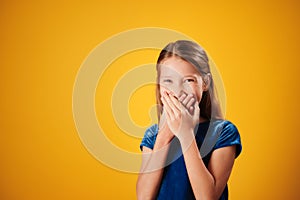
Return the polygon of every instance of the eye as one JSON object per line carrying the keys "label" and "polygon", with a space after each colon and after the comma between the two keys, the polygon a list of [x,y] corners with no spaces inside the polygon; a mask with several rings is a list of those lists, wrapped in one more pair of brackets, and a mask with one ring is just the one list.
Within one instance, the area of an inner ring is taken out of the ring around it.
{"label": "eye", "polygon": [[172,80],[170,79],[164,79],[163,82],[166,83],[172,83]]}
{"label": "eye", "polygon": [[193,78],[188,78],[183,81],[185,82],[195,82],[195,79]]}

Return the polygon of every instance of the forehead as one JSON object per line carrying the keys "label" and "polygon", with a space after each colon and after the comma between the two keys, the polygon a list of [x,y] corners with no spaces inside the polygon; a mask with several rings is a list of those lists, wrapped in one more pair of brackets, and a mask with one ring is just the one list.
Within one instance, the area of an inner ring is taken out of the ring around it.
{"label": "forehead", "polygon": [[180,58],[176,57],[172,57],[164,60],[160,63],[160,72],[161,76],[181,76],[196,75],[200,75],[196,68],[193,65],[186,61]]}

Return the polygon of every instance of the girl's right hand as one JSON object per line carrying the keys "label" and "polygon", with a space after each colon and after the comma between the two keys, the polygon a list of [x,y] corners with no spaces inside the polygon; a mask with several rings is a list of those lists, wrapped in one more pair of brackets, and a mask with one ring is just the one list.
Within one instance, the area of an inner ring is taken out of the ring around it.
{"label": "girl's right hand", "polygon": [[192,134],[187,134],[193,132],[196,125],[199,121],[199,115],[200,111],[197,100],[196,102],[195,100],[195,96],[194,98],[193,95],[187,95],[189,96],[182,99],[188,99],[187,102],[193,102],[194,104],[192,107],[187,103],[180,101],[181,98],[178,99],[177,97],[172,94],[165,92],[164,92],[162,96],[162,102],[164,106],[164,108],[166,112],[166,117],[168,126],[171,131],[180,141],[183,139],[190,138]]}
{"label": "girl's right hand", "polygon": [[162,114],[160,118],[159,127],[159,132],[157,140],[158,139],[165,140],[163,141],[167,144],[170,143],[174,136],[174,135],[171,131],[167,123],[166,116],[166,112],[163,108]]}

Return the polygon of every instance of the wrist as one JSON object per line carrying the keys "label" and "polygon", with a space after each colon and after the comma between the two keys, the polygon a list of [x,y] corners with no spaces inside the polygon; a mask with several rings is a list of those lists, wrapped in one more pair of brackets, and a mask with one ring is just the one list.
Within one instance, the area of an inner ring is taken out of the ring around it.
{"label": "wrist", "polygon": [[195,140],[194,130],[190,129],[192,130],[185,131],[184,133],[179,134],[179,137],[178,138],[182,147],[184,148],[190,146],[190,144],[191,144],[193,140]]}
{"label": "wrist", "polygon": [[172,134],[166,132],[169,130],[163,129],[161,130],[159,130],[156,138],[156,142],[155,143],[158,148],[164,147],[164,146],[168,145],[171,141],[173,137],[172,138]]}

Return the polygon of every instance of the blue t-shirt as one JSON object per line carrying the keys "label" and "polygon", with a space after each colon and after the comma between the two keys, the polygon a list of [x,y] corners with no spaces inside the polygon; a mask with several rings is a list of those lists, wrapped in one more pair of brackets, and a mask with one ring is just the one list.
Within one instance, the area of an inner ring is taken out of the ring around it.
{"label": "blue t-shirt", "polygon": [[[158,192],[157,199],[166,200],[166,199],[183,200],[195,199],[191,186],[187,172],[179,141],[175,136],[171,143],[166,162],[160,187]],[[195,138],[203,161],[207,168],[212,152],[216,149],[232,145],[236,145],[236,158],[240,154],[242,147],[239,132],[234,124],[227,120],[212,120],[207,122],[199,123],[195,130]],[[153,149],[158,131],[158,125],[154,124],[145,131],[145,134],[140,145],[141,151],[143,146]],[[228,200],[228,189],[227,184],[220,198],[220,200]]]}

